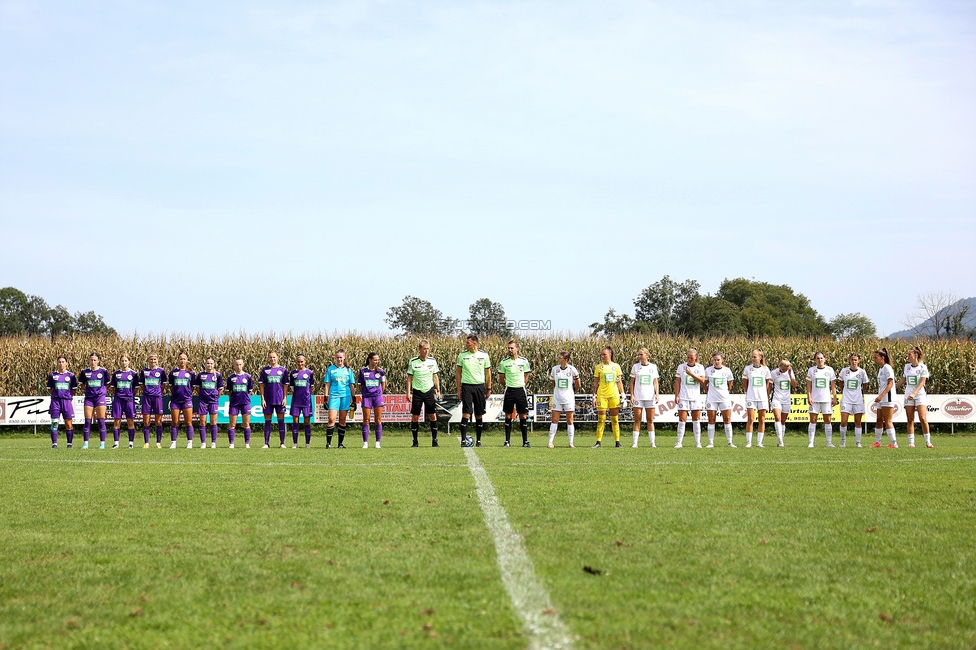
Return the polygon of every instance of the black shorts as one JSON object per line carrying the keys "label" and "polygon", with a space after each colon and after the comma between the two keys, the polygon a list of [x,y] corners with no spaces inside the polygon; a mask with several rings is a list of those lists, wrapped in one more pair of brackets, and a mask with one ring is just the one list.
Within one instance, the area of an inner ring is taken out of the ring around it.
{"label": "black shorts", "polygon": [[415,416],[419,416],[423,407],[425,415],[429,416],[436,413],[436,409],[434,393],[433,387],[426,392],[421,392],[417,390],[412,391],[411,415]]}
{"label": "black shorts", "polygon": [[478,417],[484,416],[486,409],[486,386],[483,384],[461,384],[462,414],[473,414]]}
{"label": "black shorts", "polygon": [[519,415],[527,415],[528,411],[528,406],[527,393],[525,387],[507,387],[504,394],[503,411],[506,416],[512,413],[512,409],[516,409]]}

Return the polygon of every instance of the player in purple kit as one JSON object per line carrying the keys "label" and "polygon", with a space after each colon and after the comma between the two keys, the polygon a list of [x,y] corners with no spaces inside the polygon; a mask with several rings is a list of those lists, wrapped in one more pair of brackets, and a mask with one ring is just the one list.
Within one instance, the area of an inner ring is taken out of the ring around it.
{"label": "player in purple kit", "polygon": [[306,356],[299,353],[296,358],[296,369],[289,372],[287,383],[291,386],[292,394],[292,400],[290,408],[290,414],[292,418],[292,428],[293,448],[297,448],[298,440],[299,420],[302,416],[304,420],[305,448],[310,448],[311,437],[312,391],[314,383],[314,372],[306,367]]}
{"label": "player in purple kit", "polygon": [[175,449],[178,437],[180,418],[182,414],[184,424],[187,428],[187,448],[191,450],[194,436],[193,415],[193,405],[192,400],[195,375],[188,363],[188,357],[186,353],[180,353],[178,359],[178,367],[169,372],[168,381],[170,388],[171,434],[171,442],[170,449]]}
{"label": "player in purple kit", "polygon": [[207,420],[209,415],[209,427],[211,442],[211,448],[216,448],[216,443],[218,432],[217,415],[219,398],[224,386],[224,380],[220,373],[215,370],[215,360],[211,357],[206,358],[204,371],[196,375],[194,383],[198,390],[198,405],[197,410],[199,421],[201,444],[201,448],[206,448],[207,433],[208,429]]}
{"label": "player in purple kit", "polygon": [[163,415],[163,386],[167,381],[167,372],[158,363],[158,357],[157,353],[151,353],[147,358],[148,365],[140,372],[139,381],[142,390],[141,403],[141,410],[143,417],[144,449],[149,447],[150,423],[154,415],[155,421],[156,447],[160,449],[163,431],[162,419]]}
{"label": "player in purple kit", "polygon": [[285,413],[285,402],[284,385],[287,380],[288,370],[284,367],[278,365],[278,353],[272,350],[268,355],[269,365],[262,368],[259,375],[259,392],[264,413],[264,435],[265,441],[264,448],[269,448],[271,431],[272,416],[276,413],[281,447],[285,447],[286,430],[284,421]]}
{"label": "player in purple kit", "polygon": [[121,368],[113,373],[110,384],[113,389],[112,416],[114,421],[113,428],[113,450],[119,447],[121,419],[126,419],[128,438],[128,447],[133,449],[135,430],[134,426],[135,408],[135,390],[139,380],[139,373],[129,366],[130,361],[126,353],[122,353],[119,358]]}
{"label": "player in purple kit", "polygon": [[51,392],[51,402],[50,407],[52,448],[58,448],[58,435],[59,419],[63,418],[66,426],[67,436],[67,447],[71,449],[73,440],[73,419],[74,415],[73,402],[73,392],[78,386],[77,377],[69,371],[66,357],[60,355],[57,359],[57,370],[49,374],[47,380],[47,386]]}
{"label": "player in purple kit", "polygon": [[105,419],[107,388],[110,376],[107,370],[99,366],[100,356],[94,352],[89,357],[89,367],[83,370],[78,377],[79,383],[85,385],[85,392],[84,409],[85,417],[83,449],[88,449],[91,427],[93,418],[98,420],[100,439],[100,449],[104,449],[106,434],[106,426]]}
{"label": "player in purple kit", "polygon": [[382,415],[384,403],[383,395],[386,383],[386,371],[379,367],[380,358],[377,352],[369,352],[366,359],[366,366],[359,371],[358,381],[362,398],[363,416],[362,432],[364,441],[363,448],[367,449],[369,444],[370,424],[371,412],[375,420],[375,445],[377,449],[381,448],[382,428]]}
{"label": "player in purple kit", "polygon": [[250,448],[251,429],[250,424],[250,411],[251,405],[250,394],[254,387],[251,375],[243,371],[243,358],[234,359],[234,372],[228,378],[227,385],[230,393],[229,400],[229,448],[233,449],[235,445],[237,416],[240,415],[244,426],[245,448]]}

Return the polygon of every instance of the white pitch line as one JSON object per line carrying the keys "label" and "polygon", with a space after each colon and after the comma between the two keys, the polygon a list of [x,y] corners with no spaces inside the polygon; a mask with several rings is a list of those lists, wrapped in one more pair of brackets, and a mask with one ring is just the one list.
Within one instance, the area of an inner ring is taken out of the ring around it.
{"label": "white pitch line", "polygon": [[16,458],[0,457],[0,462],[47,463],[132,465],[164,465],[219,466],[266,467],[288,466],[293,467],[415,467],[465,467],[464,463],[399,463],[389,462],[367,463],[279,462],[221,462],[201,461],[163,460],[98,459],[94,458],[89,459],[49,458]]}
{"label": "white pitch line", "polygon": [[464,448],[469,468],[476,484],[476,489],[487,527],[491,533],[495,544],[497,560],[505,588],[509,595],[516,612],[521,619],[529,637],[529,648],[533,650],[572,648],[572,639],[569,631],[554,609],[547,591],[536,578],[533,564],[524,546],[522,537],[513,530],[503,507],[498,500],[491,482],[476,453],[471,448]]}

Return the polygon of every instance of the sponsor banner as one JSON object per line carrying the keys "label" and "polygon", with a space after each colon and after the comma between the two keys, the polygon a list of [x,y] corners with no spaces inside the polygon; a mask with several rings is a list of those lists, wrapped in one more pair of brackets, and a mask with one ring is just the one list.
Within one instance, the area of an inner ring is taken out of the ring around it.
{"label": "sponsor banner", "polygon": [[[0,425],[50,426],[50,396],[9,396],[0,398]],[[928,395],[926,408],[930,423],[976,423],[976,395]],[[410,404],[405,395],[385,395],[383,421],[389,423],[410,422]],[[551,420],[551,395],[541,394],[535,395],[529,394],[528,399],[530,421],[544,422]],[[437,405],[439,421],[456,423],[461,421],[461,404],[455,395],[443,395]],[[575,420],[581,423],[596,422],[597,416],[592,395],[582,394],[576,396]],[[677,423],[677,409],[672,395],[662,396],[662,400],[655,409],[655,421],[662,423]],[[504,420],[503,395],[494,393],[487,398],[485,422],[500,422]],[[804,422],[809,420],[806,394],[793,394],[789,422]],[[746,414],[744,394],[731,395],[732,422],[745,422]],[[315,395],[312,422],[327,422],[327,412],[323,395]],[[221,395],[218,404],[218,422],[222,424],[229,422],[229,398]],[[75,396],[73,400],[75,424],[84,424],[84,396]],[[259,396],[251,396],[251,418],[263,420],[264,415]],[[898,397],[894,412],[894,423],[906,423],[903,396]],[[620,422],[632,422],[634,413],[626,396],[619,414]],[[873,395],[866,395],[865,400],[865,418],[872,421],[876,415]],[[356,415],[349,422],[362,422],[363,411],[358,397]],[[164,423],[170,423],[169,398],[164,397]],[[137,418],[141,416],[141,397],[135,397]],[[833,420],[840,421],[840,405],[834,407]],[[112,397],[107,397],[106,416],[110,418]],[[766,420],[772,422],[772,413],[767,411]],[[286,422],[292,422],[286,406]]]}

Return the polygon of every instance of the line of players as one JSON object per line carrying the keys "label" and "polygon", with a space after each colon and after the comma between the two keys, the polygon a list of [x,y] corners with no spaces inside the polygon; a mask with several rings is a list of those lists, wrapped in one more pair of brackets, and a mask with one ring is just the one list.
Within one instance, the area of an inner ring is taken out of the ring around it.
{"label": "line of players", "polygon": [[[166,373],[153,353],[142,371],[133,370],[125,353],[118,359],[121,367],[112,374],[100,366],[99,354],[91,353],[88,367],[77,376],[68,371],[66,357],[58,357],[58,369],[47,377],[51,392],[52,446],[57,448],[59,419],[65,419],[69,449],[73,441],[73,395],[81,384],[85,392],[84,448],[88,448],[92,422],[99,425],[100,448],[106,447],[106,392],[112,387],[113,449],[119,446],[121,421],[127,422],[130,449],[134,444],[135,390],[142,394],[144,448],[149,448],[151,420],[155,418],[156,447],[161,447],[163,385],[170,385],[171,448],[175,448],[181,416],[187,430],[187,448],[194,447],[193,394],[198,396],[197,414],[202,449],[209,429],[212,449],[217,443],[217,402],[225,387],[229,393],[229,447],[234,448],[238,416],[244,425],[245,447],[250,448],[250,397],[255,385],[239,357],[234,362],[234,373],[225,381],[208,356],[203,373],[194,373],[184,352],[178,356],[178,367]],[[710,367],[701,366],[698,350],[691,348],[676,370],[673,390],[679,417],[676,448],[681,448],[690,414],[696,447],[701,448],[701,411],[707,412],[708,448],[714,447],[716,420],[721,417],[729,446],[733,448],[730,389],[736,379],[721,353],[714,353]],[[356,374],[347,364],[344,350],[338,350],[322,381],[328,406],[327,449],[338,433],[337,447],[345,449],[346,418],[354,415],[358,387],[365,415],[362,423],[363,447],[368,448],[371,423],[375,425],[375,445],[380,448],[386,376],[377,353],[368,353],[365,366]],[[847,425],[853,416],[856,446],[861,447],[864,389],[869,379],[855,352],[838,376],[818,351],[805,379],[809,411],[809,447],[813,448],[818,419],[823,418],[827,446],[833,448],[831,415],[837,402],[837,378],[842,381],[840,443],[846,447]],[[270,352],[256,384],[264,413],[264,449],[271,445],[272,418],[277,418],[280,446],[286,448],[284,413],[287,393],[291,387],[292,447],[298,446],[300,420],[304,420],[305,446],[310,447],[314,372],[307,368],[305,355],[297,355],[294,371],[279,365],[277,352]],[[790,362],[784,359],[770,372],[762,350],[756,349],[740,376],[747,400],[746,448],[752,446],[754,424],[757,429],[757,447],[763,447],[766,411],[772,409],[778,445],[783,447],[786,422],[791,409],[791,393],[799,385]],[[912,348],[897,386],[886,347],[874,352],[880,390],[875,400],[877,414],[874,447],[880,447],[883,431],[889,436],[889,448],[898,448],[892,420],[897,389],[906,386],[905,401],[910,447],[914,447],[914,419],[917,412],[928,448],[932,447],[926,412],[925,382],[929,376],[920,347]],[[481,447],[487,398],[492,388],[491,359],[471,334],[455,365],[457,396],[462,405],[461,445]],[[407,399],[411,402],[412,447],[418,446],[420,412],[426,412],[433,446],[438,446],[436,404],[440,396],[439,368],[425,339],[408,363]],[[527,379],[532,367],[512,339],[496,373],[504,384],[505,446],[510,446],[515,417],[519,419],[523,447],[529,447]],[[613,348],[606,346],[594,370],[592,389],[598,419],[595,448],[601,447],[608,417],[616,445],[620,448],[619,410],[625,398],[622,368],[615,362]],[[641,348],[630,373],[630,401],[633,411],[633,447],[637,448],[642,424],[646,422],[650,445],[656,448],[654,417],[660,398],[660,375],[646,348]],[[566,419],[569,447],[574,447],[575,395],[581,389],[580,374],[564,350],[549,372],[553,392],[548,446],[552,449],[560,420]],[[467,434],[474,415],[476,439]]]}

